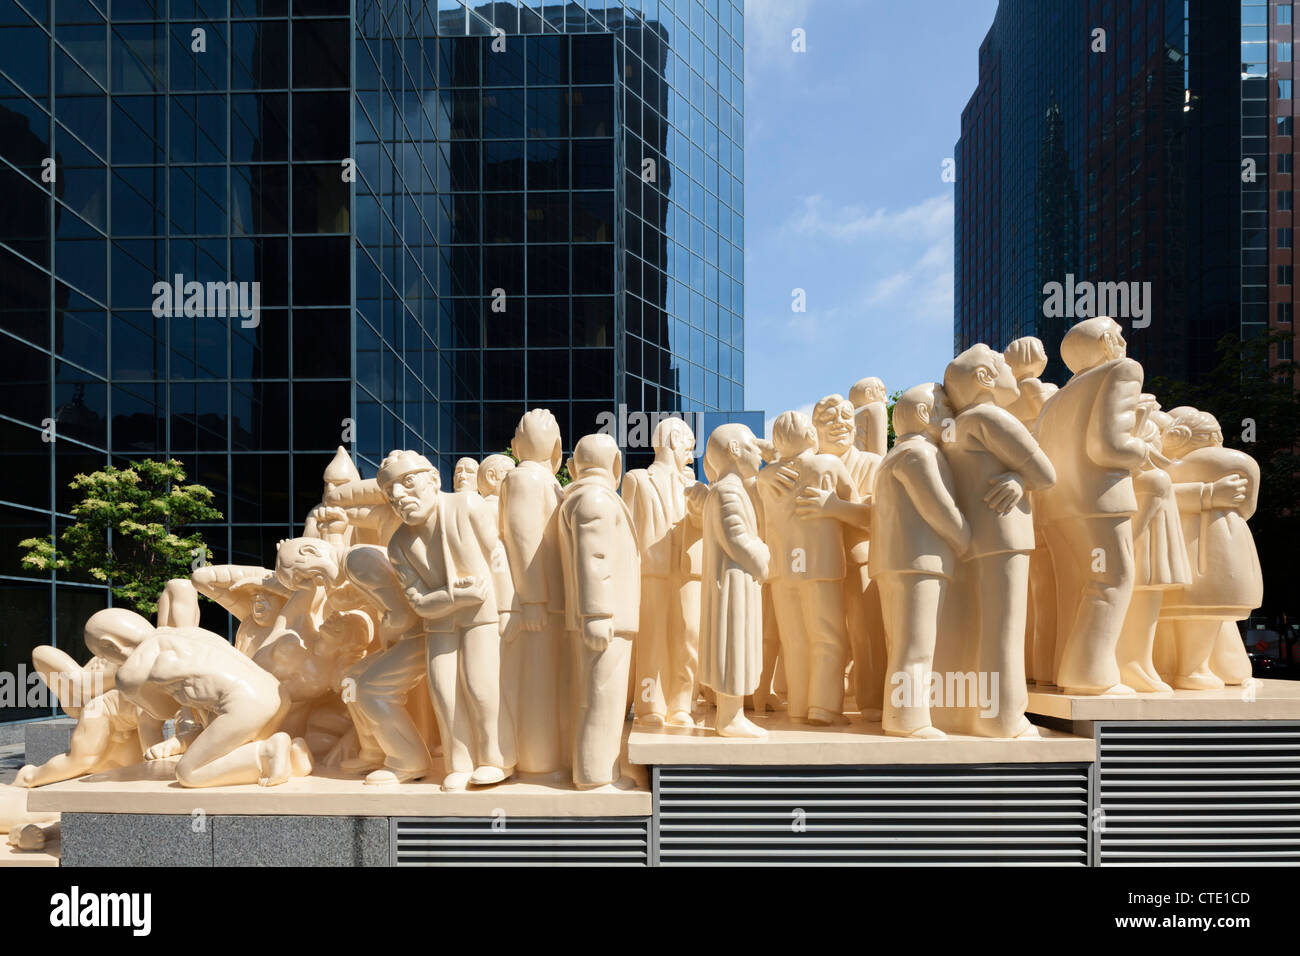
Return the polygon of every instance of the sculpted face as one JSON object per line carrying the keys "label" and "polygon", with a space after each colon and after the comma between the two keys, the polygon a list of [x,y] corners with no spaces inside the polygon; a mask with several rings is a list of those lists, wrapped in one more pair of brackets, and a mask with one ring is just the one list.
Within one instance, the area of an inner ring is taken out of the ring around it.
{"label": "sculpted face", "polygon": [[[275,574],[281,584],[293,590],[301,590],[314,586],[326,587],[337,581],[341,573],[336,550],[327,542],[320,539],[303,537],[283,541],[278,545]],[[266,592],[258,592],[259,596],[264,598]],[[256,597],[253,611],[256,615]],[[267,623],[259,619],[258,623]]]}
{"label": "sculpted face", "polygon": [[757,475],[762,463],[762,452],[758,441],[751,433],[733,444],[737,446],[734,452],[742,477],[747,480]]}
{"label": "sculpted face", "polygon": [[466,457],[458,460],[454,469],[453,482],[454,491],[459,492],[476,490],[479,465],[474,459]]}
{"label": "sculpted face", "polygon": [[817,430],[819,451],[839,455],[852,446],[855,427],[855,416],[853,403],[845,398],[838,401],[823,404],[816,410],[814,423]]}
{"label": "sculpted face", "polygon": [[253,620],[256,624],[265,626],[273,623],[281,602],[275,599],[266,590],[259,590],[254,593],[251,612]]}
{"label": "sculpted face", "polygon": [[1126,341],[1122,335],[1122,330],[1118,323],[1114,323],[1112,329],[1103,335],[1102,342],[1107,361],[1126,356]]}
{"label": "sculpted face", "polygon": [[395,511],[405,524],[416,526],[427,523],[436,508],[438,495],[440,488],[440,480],[436,471],[415,471],[398,478],[385,487],[384,491]]}
{"label": "sculpted face", "polygon": [[996,376],[993,382],[992,387],[995,403],[1005,408],[1020,399],[1020,390],[1013,369],[1003,356],[998,353],[993,353],[996,364]]}

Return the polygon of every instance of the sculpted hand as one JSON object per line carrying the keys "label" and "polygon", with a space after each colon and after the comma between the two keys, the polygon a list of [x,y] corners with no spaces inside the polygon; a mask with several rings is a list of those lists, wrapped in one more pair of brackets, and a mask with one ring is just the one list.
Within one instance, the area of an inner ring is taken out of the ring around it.
{"label": "sculpted hand", "polygon": [[613,617],[586,617],[583,623],[583,639],[588,648],[596,652],[604,651],[610,644],[614,635]]}
{"label": "sculpted hand", "polygon": [[145,761],[152,761],[163,760],[181,754],[184,748],[180,739],[176,737],[170,737],[148,748],[143,755]]}
{"label": "sculpted hand", "polygon": [[756,577],[757,582],[762,585],[767,579],[770,572],[770,551],[765,543],[760,542],[758,546],[759,550],[758,556],[760,560],[758,569],[760,573]]}
{"label": "sculpted hand", "polygon": [[529,603],[523,605],[523,625],[525,630],[534,632],[544,630],[548,622],[548,615],[547,606],[543,603]]}
{"label": "sculpted hand", "polygon": [[1020,502],[1026,492],[1019,476],[1013,472],[1006,472],[990,479],[989,483],[994,487],[985,495],[984,501],[989,508],[1000,515],[1006,515]]}
{"label": "sculpted hand", "polygon": [[774,476],[776,483],[785,490],[793,490],[798,480],[799,474],[799,470],[797,466],[787,463],[778,467]]}
{"label": "sculpted hand", "polygon": [[454,583],[452,590],[453,601],[482,601],[487,598],[487,579],[480,580],[472,576],[458,578]]}
{"label": "sculpted hand", "polygon": [[1239,474],[1234,473],[1217,480],[1211,485],[1211,506],[1216,509],[1223,508],[1227,509],[1237,507],[1245,502],[1247,491],[1247,480]]}
{"label": "sculpted hand", "polygon": [[833,493],[830,489],[808,487],[801,492],[796,500],[795,513],[800,517],[821,517],[826,510]]}

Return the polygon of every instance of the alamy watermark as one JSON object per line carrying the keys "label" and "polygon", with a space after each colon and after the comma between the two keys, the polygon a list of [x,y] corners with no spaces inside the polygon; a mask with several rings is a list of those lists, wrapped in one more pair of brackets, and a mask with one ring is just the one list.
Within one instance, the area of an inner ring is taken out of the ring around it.
{"label": "alamy watermark", "polygon": [[152,308],[153,315],[158,318],[191,317],[221,318],[239,316],[242,328],[256,328],[260,323],[261,294],[259,281],[245,282],[212,282],[184,281],[183,274],[175,274],[171,283],[161,280],[152,285],[152,293],[155,297]]}
{"label": "alamy watermark", "polygon": [[58,707],[82,708],[105,692],[103,671],[85,670],[75,674],[52,672],[43,674],[20,663],[16,671],[0,671],[0,710],[11,708],[48,709]]}
{"label": "alamy watermark", "polygon": [[1048,318],[1086,319],[1101,316],[1131,319],[1131,328],[1140,329],[1149,327],[1152,293],[1151,282],[1094,282],[1087,280],[1076,282],[1074,274],[1066,273],[1065,282],[1048,281],[1043,287],[1043,315]]}
{"label": "alamy watermark", "polygon": [[650,448],[655,430],[662,421],[673,418],[683,420],[692,430],[696,442],[695,453],[701,453],[700,442],[703,426],[703,414],[696,412],[659,412],[629,411],[626,404],[619,403],[617,411],[602,411],[596,416],[597,432],[613,436],[621,448],[642,449]]}
{"label": "alamy watermark", "polygon": [[998,715],[1000,676],[997,672],[929,672],[924,681],[907,670],[895,672],[891,677],[891,705],[895,708],[916,707],[926,703],[930,707],[979,707],[979,716],[992,719]]}

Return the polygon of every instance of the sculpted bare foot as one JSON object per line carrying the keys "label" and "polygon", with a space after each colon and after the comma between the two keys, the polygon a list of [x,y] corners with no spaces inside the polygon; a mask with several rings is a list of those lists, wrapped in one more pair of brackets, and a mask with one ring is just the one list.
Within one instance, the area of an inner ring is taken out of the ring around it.
{"label": "sculpted bare foot", "polygon": [[312,772],[313,766],[311,753],[306,741],[302,738],[293,738],[290,749],[290,770],[291,776],[298,777],[308,776]]}
{"label": "sculpted bare foot", "polygon": [[743,712],[737,712],[734,718],[725,725],[717,727],[718,736],[748,738],[759,738],[767,736],[767,731],[752,722],[744,716]]}
{"label": "sculpted bare foot", "polygon": [[34,784],[35,777],[38,769],[35,765],[25,765],[19,770],[14,782],[15,786],[26,788],[31,788]]}
{"label": "sculpted bare foot", "polygon": [[291,756],[292,742],[287,733],[279,732],[259,744],[259,764],[262,776],[258,779],[258,785],[264,787],[277,786],[288,781],[292,769]]}

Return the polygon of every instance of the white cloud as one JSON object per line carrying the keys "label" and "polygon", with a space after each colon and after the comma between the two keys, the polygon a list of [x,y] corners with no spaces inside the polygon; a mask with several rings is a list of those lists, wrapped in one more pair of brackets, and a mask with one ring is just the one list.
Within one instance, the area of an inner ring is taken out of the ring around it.
{"label": "white cloud", "polygon": [[881,235],[905,239],[936,240],[942,238],[951,239],[954,220],[954,206],[951,192],[929,198],[909,207],[895,211],[879,208],[869,211],[857,206],[835,206],[819,194],[804,197],[802,209],[787,222],[788,227],[805,236],[849,240],[870,235]]}
{"label": "white cloud", "polygon": [[[751,70],[779,64],[793,65],[795,53],[792,48],[792,31],[796,28],[806,29],[810,10],[814,0],[745,0],[745,52],[746,84],[750,82]],[[806,42],[811,45],[814,39],[808,38]]]}

